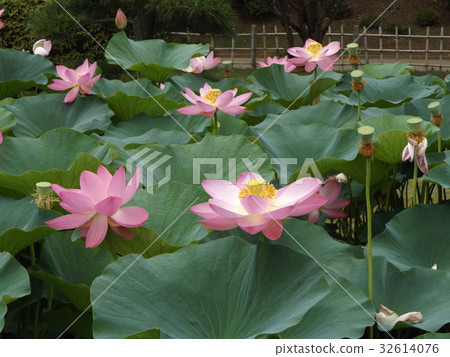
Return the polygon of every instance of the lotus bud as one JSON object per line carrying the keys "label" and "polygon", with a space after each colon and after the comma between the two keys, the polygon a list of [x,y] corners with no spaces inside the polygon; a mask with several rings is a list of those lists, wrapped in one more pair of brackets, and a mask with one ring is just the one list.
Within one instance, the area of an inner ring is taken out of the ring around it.
{"label": "lotus bud", "polygon": [[347,46],[348,52],[350,56],[357,56],[359,48],[359,45],[356,43],[348,43]]}
{"label": "lotus bud", "polygon": [[126,26],[128,21],[127,22],[127,18],[123,11],[119,8],[116,15],[115,22],[116,25],[119,30],[121,30],[125,29]]}
{"label": "lotus bud", "polygon": [[422,131],[422,119],[418,117],[414,117],[407,120],[407,123],[409,127],[411,133],[415,135],[420,135]]}
{"label": "lotus bud", "polygon": [[38,41],[33,45],[33,53],[37,55],[40,55],[45,57],[49,55],[50,52],[52,47],[52,43],[50,40],[42,39]]}

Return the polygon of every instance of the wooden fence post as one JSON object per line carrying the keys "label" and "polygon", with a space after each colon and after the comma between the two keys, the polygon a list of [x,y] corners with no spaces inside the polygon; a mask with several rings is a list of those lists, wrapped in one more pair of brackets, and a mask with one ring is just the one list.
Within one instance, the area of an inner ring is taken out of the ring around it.
{"label": "wooden fence post", "polygon": [[266,44],[266,36],[265,25],[262,26],[263,38],[263,53],[264,61],[267,57]]}
{"label": "wooden fence post", "polygon": [[364,25],[363,29],[364,39],[365,58],[365,64],[367,64],[369,62],[368,49],[367,30],[367,29]]}
{"label": "wooden fence post", "polygon": [[383,27],[379,26],[379,36],[380,34],[379,41],[380,57],[381,64],[384,64],[383,49],[383,41],[382,32],[382,28]]}
{"label": "wooden fence post", "polygon": [[[359,34],[359,27],[358,25],[354,25],[353,30],[353,42],[356,42],[358,40]],[[345,45],[343,44],[342,44],[343,46]]]}
{"label": "wooden fence post", "polygon": [[412,32],[411,27],[408,27],[409,44],[409,65],[412,66],[412,36]]}
{"label": "wooden fence post", "polygon": [[425,51],[425,69],[428,70],[429,54],[429,44],[430,28],[431,27],[427,26],[426,30],[426,34]]}
{"label": "wooden fence post", "polygon": [[251,64],[254,69],[256,68],[256,43],[255,39],[256,35],[256,25],[252,25],[251,30]]}
{"label": "wooden fence post", "polygon": [[443,64],[443,59],[442,55],[443,49],[443,43],[444,31],[444,27],[441,27],[440,38],[440,46],[439,51],[440,49],[439,56],[439,67],[442,72]]}
{"label": "wooden fence post", "polygon": [[235,37],[234,34],[231,40],[231,54],[230,59],[231,63],[231,67],[233,67],[234,63],[235,46]]}
{"label": "wooden fence post", "polygon": [[275,46],[277,53],[279,50],[279,45],[277,31],[277,25],[274,25],[275,41]]}
{"label": "wooden fence post", "polygon": [[398,30],[398,26],[395,26],[395,56],[397,63],[399,60],[399,45]]}

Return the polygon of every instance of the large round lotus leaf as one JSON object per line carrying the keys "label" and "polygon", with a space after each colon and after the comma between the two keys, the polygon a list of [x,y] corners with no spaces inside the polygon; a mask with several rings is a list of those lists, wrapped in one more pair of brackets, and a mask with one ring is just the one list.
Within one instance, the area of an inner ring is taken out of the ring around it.
{"label": "large round lotus leaf", "polygon": [[110,252],[101,248],[89,249],[82,245],[71,241],[71,231],[66,232],[58,232],[46,238],[41,254],[38,265],[32,267],[30,271],[31,275],[53,285],[61,291],[74,304],[76,308],[82,311],[88,307],[90,303],[89,298],[89,289],[92,282],[96,277],[101,275],[105,267],[114,261]]}
{"label": "large round lotus leaf", "polygon": [[12,112],[17,119],[17,123],[13,130],[16,137],[36,137],[49,130],[62,127],[69,128],[81,132],[93,130],[106,130],[112,122],[108,119],[114,115],[105,103],[99,99],[94,97],[81,97],[71,104],[67,104],[63,102],[64,94],[48,94],[44,92],[39,95],[20,98],[12,104],[5,107]]}
{"label": "large round lotus leaf", "polygon": [[423,180],[432,182],[436,183],[440,185],[445,189],[446,189],[450,188],[450,158],[448,158],[443,165],[440,165],[430,170],[428,174],[428,175],[422,177]]}
{"label": "large round lotus leaf", "polygon": [[274,125],[280,125],[292,127],[299,125],[306,125],[318,123],[335,128],[340,128],[355,123],[356,120],[357,110],[351,106],[345,105],[341,105],[333,101],[325,100],[314,106],[303,106],[296,110],[287,111],[275,114],[271,111],[266,112],[268,118],[255,127],[257,131],[272,127]]}
{"label": "large round lotus leaf", "polygon": [[252,77],[256,90],[267,92],[272,99],[285,106],[294,109],[302,105],[311,104],[315,98],[319,97],[322,92],[336,84],[340,80],[341,75],[334,72],[325,72],[319,76],[317,80],[313,83],[314,78],[313,74],[305,76],[298,76],[284,71],[284,66],[280,65],[274,65],[267,67],[256,70],[253,74]]}
{"label": "large round lotus leaf", "polygon": [[47,58],[37,55],[33,55],[23,51],[8,49],[0,49],[0,68],[2,69],[0,72],[0,99],[15,96],[23,90],[31,88],[40,85],[46,85],[48,80],[44,73],[50,74],[55,73],[55,67]]}
{"label": "large round lotus leaf", "polygon": [[7,304],[19,298],[30,294],[31,291],[29,277],[25,268],[19,263],[7,252],[0,252],[0,277],[1,275],[0,284],[0,332],[4,326],[4,317],[7,311]]}
{"label": "large round lotus leaf", "polygon": [[269,244],[286,246],[299,253],[307,256],[313,259],[323,270],[327,277],[337,280],[343,277],[353,282],[360,282],[359,278],[365,279],[366,274],[356,279],[354,274],[362,274],[363,267],[367,264],[365,260],[356,258],[354,250],[352,246],[336,240],[329,236],[323,228],[306,221],[295,219],[291,219],[283,222],[283,232],[279,240],[271,241],[266,240]]}
{"label": "large round lotus leaf", "polygon": [[14,255],[21,251],[21,250],[42,239],[53,232],[54,229],[46,225],[45,221],[53,219],[60,215],[53,211],[38,208],[31,195],[20,200],[16,200],[11,198],[0,197],[0,205],[1,209],[0,222],[0,251],[6,251]]}
{"label": "large round lotus leaf", "polygon": [[127,69],[141,72],[147,76],[150,80],[157,82],[164,82],[173,70],[178,69],[184,69],[188,67],[190,59],[196,55],[207,55],[209,52],[209,46],[200,44],[184,44],[168,43],[159,39],[140,41],[134,41],[127,38],[125,32],[122,31],[113,36],[107,46],[105,55],[109,63],[114,64],[118,64]]}
{"label": "large round lotus leaf", "polygon": [[[127,161],[130,166],[143,165],[144,186],[149,187],[157,184],[161,186],[167,180],[182,182],[188,184],[199,184],[205,179],[219,179],[235,181],[239,174],[245,172],[257,172],[269,181],[273,178],[273,173],[269,159],[259,146],[253,143],[244,136],[236,135],[215,137],[208,134],[201,142],[184,145],[174,145],[166,146],[154,144],[144,146],[131,150],[126,150],[129,156],[121,159]],[[121,166],[127,163],[116,160]]]}
{"label": "large round lotus leaf", "polygon": [[114,80],[100,79],[92,89],[92,93],[97,95],[107,102],[109,106],[114,112],[120,120],[126,121],[141,113],[145,113],[151,117],[155,117],[165,115],[168,110],[181,106],[177,102],[168,98],[160,89],[156,87],[148,79],[139,79],[125,83],[118,80]]}
{"label": "large round lotus leaf", "polygon": [[7,98],[0,101],[0,130],[4,131],[12,127],[16,124],[16,120],[14,116],[9,110],[5,109],[5,106],[13,104],[16,100],[12,98]]}
{"label": "large round lotus leaf", "polygon": [[[404,75],[406,76],[393,77],[385,79],[376,79],[366,78],[367,82],[365,88],[361,93],[361,104],[366,107],[391,107],[396,106],[402,103],[417,99],[433,97],[440,92],[440,87],[436,86],[427,87],[420,84],[415,81],[413,76]],[[353,105],[358,105],[357,95],[356,92],[353,92],[345,103]]]}
{"label": "large round lotus leaf", "polygon": [[122,258],[107,268],[102,276],[95,280],[91,289],[91,299],[93,303],[94,333],[95,338],[120,338],[157,327],[167,336],[173,338],[252,338],[263,333],[277,333],[293,325],[329,291],[329,286],[320,269],[312,260],[289,249],[261,244],[255,247],[234,236],[205,244],[189,246],[169,255],[159,255],[148,260],[131,255]]}
{"label": "large round lotus leaf", "polygon": [[[450,293],[450,275],[443,271],[422,268],[420,267],[412,268],[406,271],[401,271],[382,257],[375,257],[373,261],[373,276],[374,306],[381,304],[400,315],[410,312],[421,312],[424,320],[419,324],[399,323],[397,325],[402,328],[412,326],[428,331],[434,332],[450,321],[450,305],[448,302],[448,297]],[[360,279],[359,285],[367,294],[367,277],[362,279],[363,275],[367,275],[367,266],[364,266],[361,272],[355,272],[354,277]],[[379,326],[380,331],[391,329],[386,326]]]}
{"label": "large round lotus leaf", "polygon": [[198,132],[203,132],[205,128],[212,123],[202,115],[194,116],[186,116],[176,113],[172,113],[171,116],[152,118],[144,113],[141,113],[130,120],[125,122],[120,122],[115,126],[110,126],[104,136],[98,136],[98,139],[104,141],[110,141],[118,144],[122,146],[133,143],[138,144],[153,143],[157,143],[165,145],[178,144],[184,144],[193,139],[189,133]]}
{"label": "large round lotus leaf", "polygon": [[317,339],[358,338],[363,335],[366,327],[374,324],[374,310],[368,297],[362,292],[360,288],[344,279],[339,279],[338,282],[331,281],[331,290],[326,296],[305,314],[300,323],[280,333],[280,338],[299,339]]}
{"label": "large round lotus leaf", "polygon": [[170,244],[174,246],[180,246],[188,244],[193,241],[201,240],[208,233],[208,229],[197,222],[202,219],[189,210],[191,206],[207,201],[209,197],[201,186],[188,185],[175,182],[169,182],[160,188],[154,187],[151,194],[142,190],[138,191],[132,200],[126,206],[138,206],[146,209],[149,213],[149,218],[144,226],[153,230],[160,235]]}
{"label": "large round lotus leaf", "polygon": [[414,70],[414,67],[401,62],[395,62],[397,63],[379,65],[375,64],[368,64],[364,65],[361,69],[364,73],[364,78],[381,79],[391,77],[395,77],[406,74],[410,74],[410,72]]}
{"label": "large round lotus leaf", "polygon": [[443,270],[450,274],[450,251],[447,249],[450,229],[450,205],[417,205],[405,210],[398,214],[391,220],[387,223],[385,231],[374,238],[373,245],[373,254],[377,256],[382,256],[400,269],[407,269],[411,267],[420,267],[431,268],[433,264],[437,264],[438,270]]}
{"label": "large round lotus leaf", "polygon": [[36,183],[43,181],[60,184],[64,187],[77,187],[79,183],[79,176],[83,170],[96,170],[99,165],[103,163],[108,164],[112,161],[111,151],[108,145],[101,145],[91,138],[81,133],[65,128],[58,128],[45,133],[38,138],[20,138],[6,137],[1,147],[0,154],[0,189],[3,194],[21,196],[34,192]]}
{"label": "large round lotus leaf", "polygon": [[[357,155],[359,151],[359,138],[356,130],[350,129],[338,129],[320,124],[300,125],[284,125],[282,116],[278,121],[272,121],[272,126],[266,126],[263,122],[255,127],[251,127],[249,130],[261,143],[263,150],[272,158],[287,158],[291,159],[290,163],[287,167],[288,177],[299,167],[303,165],[306,159],[315,161],[322,158],[331,157],[336,159],[353,160]],[[278,172],[280,172],[280,165],[274,165]],[[292,162],[293,158],[297,162]]]}
{"label": "large round lotus leaf", "polygon": [[[386,114],[376,117],[368,118],[361,121],[361,125],[367,125],[372,126],[375,130],[374,137],[376,141],[377,136],[385,132],[392,130],[401,130],[405,132],[405,138],[408,131],[409,131],[409,127],[407,121],[409,119],[413,116],[405,115],[398,115]],[[423,121],[422,126],[426,135],[430,134],[438,131],[438,129],[430,122]]]}

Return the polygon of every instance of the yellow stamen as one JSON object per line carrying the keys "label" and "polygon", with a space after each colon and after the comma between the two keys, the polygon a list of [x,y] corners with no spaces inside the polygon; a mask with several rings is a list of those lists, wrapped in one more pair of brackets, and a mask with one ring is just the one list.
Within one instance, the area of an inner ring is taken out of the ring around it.
{"label": "yellow stamen", "polygon": [[315,56],[319,55],[321,50],[322,50],[322,46],[320,43],[316,42],[312,42],[311,44],[307,46],[306,50],[312,55]]}
{"label": "yellow stamen", "polygon": [[203,98],[210,104],[214,105],[216,100],[218,96],[222,93],[220,89],[217,89],[213,88],[206,93]]}
{"label": "yellow stamen", "polygon": [[266,199],[270,199],[275,197],[277,191],[274,186],[263,179],[252,179],[245,184],[245,187],[242,188],[239,194],[239,198],[241,199],[249,195],[255,195]]}

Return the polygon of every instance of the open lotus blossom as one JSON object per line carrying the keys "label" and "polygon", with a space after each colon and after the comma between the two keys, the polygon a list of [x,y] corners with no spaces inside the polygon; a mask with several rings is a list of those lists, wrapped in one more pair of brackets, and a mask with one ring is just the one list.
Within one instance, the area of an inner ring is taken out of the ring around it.
{"label": "open lotus blossom", "polygon": [[[0,29],[2,29],[4,25],[4,24],[1,20],[0,22]],[[4,9],[0,9],[0,17],[1,17],[4,11]]]}
{"label": "open lotus blossom", "polygon": [[339,58],[333,55],[339,51],[341,42],[337,41],[332,42],[324,47],[319,43],[311,39],[307,39],[305,43],[304,47],[293,47],[288,49],[287,52],[295,57],[288,60],[288,61],[297,66],[305,66],[305,70],[309,72],[313,71],[317,65],[324,71],[332,71],[334,62]]}
{"label": "open lotus blossom", "polygon": [[268,57],[267,58],[267,63],[258,60],[258,64],[262,67],[267,67],[272,65],[273,64],[280,64],[284,65],[284,70],[285,72],[289,72],[293,71],[296,67],[295,65],[288,61],[288,57],[287,56],[280,58],[276,56],[272,57],[274,58]]}
{"label": "open lotus blossom", "polygon": [[217,66],[220,62],[221,58],[219,57],[214,58],[214,51],[211,51],[208,55],[207,57],[203,56],[195,57],[190,59],[190,61],[189,65],[186,69],[182,70],[186,72],[200,73],[204,71],[205,70],[209,70]]}
{"label": "open lotus blossom", "polygon": [[67,94],[64,100],[65,103],[70,103],[74,101],[79,94],[92,94],[90,90],[94,84],[98,81],[101,76],[100,74],[93,78],[98,62],[94,62],[90,67],[88,60],[87,58],[82,65],[75,70],[73,70],[61,65],[56,66],[57,73],[63,79],[53,79],[53,83],[47,87],[54,90],[64,90],[72,88]]}
{"label": "open lotus blossom", "polygon": [[62,200],[59,205],[71,214],[45,222],[51,227],[59,229],[70,229],[79,228],[83,229],[81,236],[86,238],[86,247],[91,248],[98,246],[104,239],[109,226],[114,232],[127,239],[133,238],[132,234],[123,227],[135,228],[141,226],[148,218],[148,212],[144,209],[136,206],[120,208],[133,197],[139,185],[141,172],[139,167],[127,185],[124,167],[120,167],[113,176],[101,165],[96,174],[88,171],[83,171],[80,178],[80,189],[66,189],[56,184],[52,184],[52,189]]}
{"label": "open lotus blossom", "polygon": [[408,143],[404,149],[402,155],[402,161],[408,161],[413,162],[414,158],[414,151],[416,151],[416,158],[418,166],[422,173],[428,174],[428,166],[425,152],[427,147],[427,139],[423,137],[421,142],[419,144],[414,140],[407,138]]}
{"label": "open lotus blossom", "polygon": [[326,198],[316,194],[321,184],[320,180],[313,178],[303,178],[278,190],[259,175],[251,172],[247,172],[240,175],[235,183],[224,180],[204,180],[201,185],[212,198],[207,202],[191,207],[191,211],[207,220],[199,221],[199,223],[211,229],[218,230],[225,230],[232,229],[238,226],[245,231],[251,234],[261,232],[268,238],[272,240],[278,239],[282,232],[282,220],[298,215],[306,214],[320,207],[326,202]]}
{"label": "open lotus blossom", "polygon": [[198,115],[202,114],[209,118],[213,116],[218,109],[225,113],[232,115],[236,115],[242,113],[246,108],[240,105],[245,102],[252,96],[253,92],[246,93],[235,97],[238,89],[229,90],[222,93],[220,89],[213,88],[208,84],[206,83],[200,90],[200,96],[196,94],[189,88],[185,88],[186,93],[181,93],[187,100],[193,104],[179,109],[176,111],[182,114],[189,115]]}
{"label": "open lotus blossom", "polygon": [[33,45],[33,53],[39,55],[44,56],[48,56],[51,50],[52,46],[52,42],[49,40],[47,41],[46,39],[42,39],[38,41]]}
{"label": "open lotus blossom", "polygon": [[318,193],[320,195],[327,198],[328,200],[323,206],[318,209],[311,212],[308,216],[308,220],[312,223],[316,224],[319,218],[320,212],[331,218],[342,218],[347,217],[347,213],[340,210],[351,202],[346,199],[338,198],[341,190],[341,186],[339,184],[336,179],[331,179],[326,182],[320,189]]}

